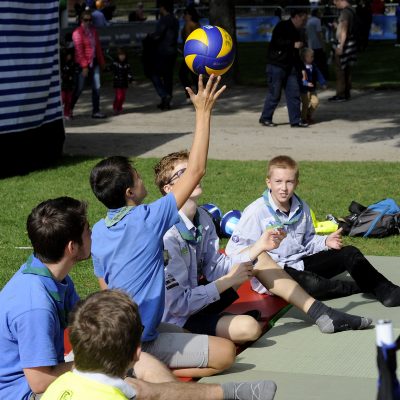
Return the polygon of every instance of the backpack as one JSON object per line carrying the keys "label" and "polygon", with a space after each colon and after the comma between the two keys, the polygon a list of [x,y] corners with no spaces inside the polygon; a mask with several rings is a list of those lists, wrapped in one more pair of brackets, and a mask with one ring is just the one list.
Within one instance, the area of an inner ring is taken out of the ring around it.
{"label": "backpack", "polygon": [[339,227],[343,228],[343,235],[354,236],[371,237],[380,238],[400,233],[400,207],[394,200],[390,198],[385,199],[370,205],[366,207],[354,201],[353,200],[349,207],[350,215],[343,218],[339,218]]}

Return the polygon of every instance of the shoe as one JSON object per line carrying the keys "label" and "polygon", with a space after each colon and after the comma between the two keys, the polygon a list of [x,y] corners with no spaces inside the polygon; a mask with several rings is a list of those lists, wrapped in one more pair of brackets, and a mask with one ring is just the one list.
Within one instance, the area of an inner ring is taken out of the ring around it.
{"label": "shoe", "polygon": [[379,301],[386,307],[396,307],[400,306],[400,287],[396,285],[389,281],[383,283],[376,288],[375,287],[374,293]]}
{"label": "shoe", "polygon": [[172,99],[171,96],[165,96],[167,97],[163,97],[161,103],[157,105],[158,108],[163,111],[168,110],[170,110],[171,106],[170,104]]}
{"label": "shoe", "polygon": [[292,124],[291,127],[294,128],[306,128],[310,125],[307,122],[301,121],[300,122],[296,124]]}
{"label": "shoe", "polygon": [[104,114],[100,112],[97,112],[92,114],[92,118],[97,119],[104,119],[108,117]]}
{"label": "shoe", "polygon": [[393,46],[397,47],[400,47],[400,43],[397,43]]}
{"label": "shoe", "polygon": [[327,101],[332,102],[344,102],[349,100],[350,99],[349,97],[347,98],[343,96],[336,96],[336,95],[327,99],[329,100]]}
{"label": "shoe", "polygon": [[261,118],[260,117],[259,122],[260,124],[267,127],[275,127],[278,125],[272,122],[273,121],[268,121],[264,120]]}

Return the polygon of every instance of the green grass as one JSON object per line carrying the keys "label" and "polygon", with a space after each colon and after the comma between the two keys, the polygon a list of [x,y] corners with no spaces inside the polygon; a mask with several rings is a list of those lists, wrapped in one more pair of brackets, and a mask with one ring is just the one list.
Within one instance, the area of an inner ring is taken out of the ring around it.
{"label": "green grass", "polygon": [[[45,199],[67,195],[89,202],[89,218],[91,225],[105,215],[106,210],[93,196],[89,187],[88,178],[91,169],[98,160],[94,158],[66,157],[57,168],[35,172],[24,176],[0,180],[0,201],[2,205],[2,220],[0,232],[0,257],[2,261],[0,272],[0,289],[26,259],[31,251],[16,248],[30,246],[25,226],[27,216],[33,207]],[[338,216],[348,215],[347,207],[354,200],[366,205],[388,196],[400,200],[400,186],[387,182],[397,182],[400,171],[400,163],[368,162],[301,162],[301,184],[296,192],[307,201],[314,210],[319,220],[323,220],[328,213]],[[225,212],[233,208],[241,210],[260,195],[264,189],[265,162],[256,161],[248,162],[209,160],[207,174],[203,181],[204,195],[201,202],[214,202]],[[400,235],[382,239],[345,238],[345,244],[354,244],[366,254],[400,256]],[[89,260],[77,265],[72,273],[78,292],[83,296],[98,289]],[[136,159],[135,164],[147,185],[149,191],[148,202],[160,197],[158,191],[153,183],[153,174],[152,169],[157,159]]]}

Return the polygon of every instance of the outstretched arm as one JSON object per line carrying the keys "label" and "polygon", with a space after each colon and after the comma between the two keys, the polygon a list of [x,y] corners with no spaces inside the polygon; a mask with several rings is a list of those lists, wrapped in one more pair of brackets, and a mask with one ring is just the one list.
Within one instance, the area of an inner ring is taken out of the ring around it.
{"label": "outstretched arm", "polygon": [[204,175],[205,174],[209,143],[210,129],[211,112],[217,99],[225,89],[225,85],[217,91],[220,77],[217,78],[213,75],[210,76],[206,85],[204,87],[202,74],[199,77],[198,92],[196,95],[188,86],[186,89],[195,108],[196,114],[196,126],[192,145],[188,162],[187,170],[173,187],[172,192],[175,197],[178,209],[180,209],[187,200]]}

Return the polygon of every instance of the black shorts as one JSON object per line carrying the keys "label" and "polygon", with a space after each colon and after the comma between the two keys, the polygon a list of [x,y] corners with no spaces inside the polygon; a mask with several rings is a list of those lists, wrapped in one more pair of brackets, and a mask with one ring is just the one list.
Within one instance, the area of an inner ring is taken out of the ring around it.
{"label": "black shorts", "polygon": [[212,303],[197,313],[190,316],[183,327],[193,333],[210,335],[212,336],[216,336],[216,327],[219,320],[223,315],[220,314],[239,297],[237,293],[234,289],[230,288],[222,293],[219,300],[216,302]]}

